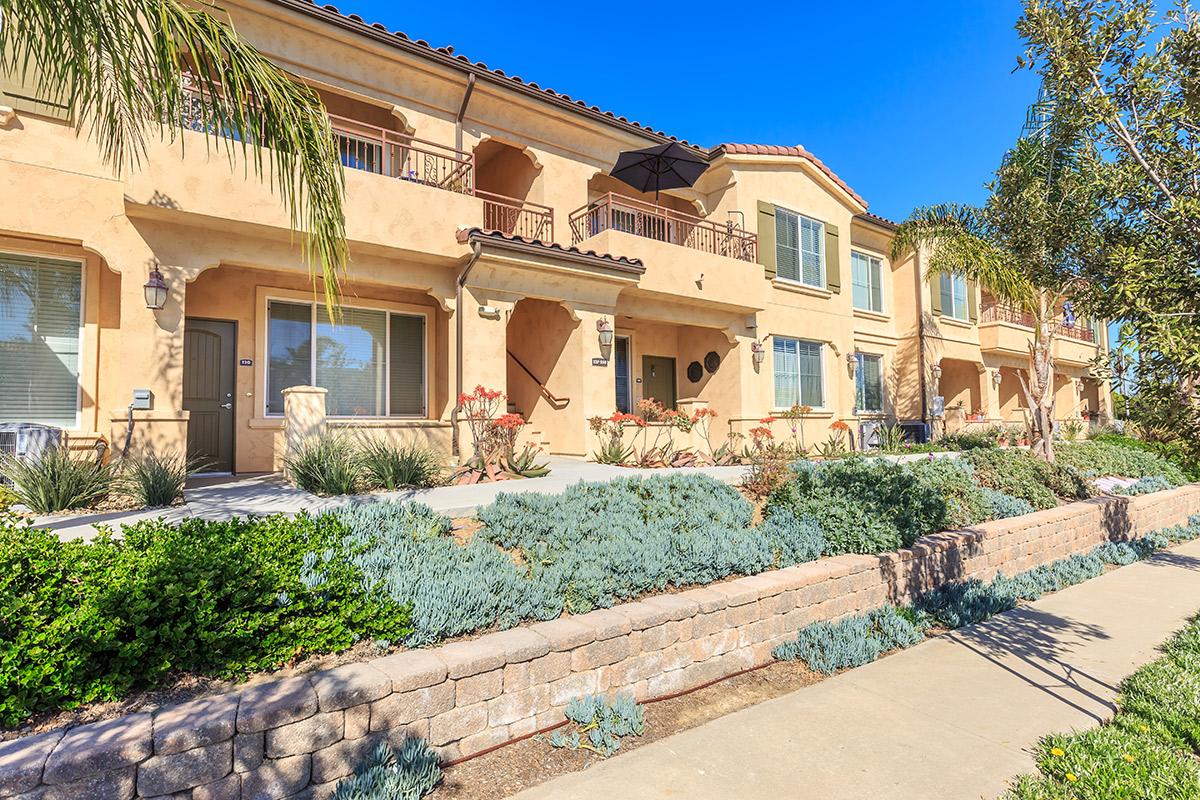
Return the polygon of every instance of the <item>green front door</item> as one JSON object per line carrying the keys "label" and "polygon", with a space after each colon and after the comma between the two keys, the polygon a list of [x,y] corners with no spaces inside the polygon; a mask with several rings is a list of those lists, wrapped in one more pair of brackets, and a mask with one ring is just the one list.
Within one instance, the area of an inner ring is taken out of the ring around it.
{"label": "green front door", "polygon": [[666,408],[671,409],[675,408],[677,398],[676,389],[675,362],[674,358],[654,356],[643,356],[642,365],[643,397],[647,399],[655,399]]}

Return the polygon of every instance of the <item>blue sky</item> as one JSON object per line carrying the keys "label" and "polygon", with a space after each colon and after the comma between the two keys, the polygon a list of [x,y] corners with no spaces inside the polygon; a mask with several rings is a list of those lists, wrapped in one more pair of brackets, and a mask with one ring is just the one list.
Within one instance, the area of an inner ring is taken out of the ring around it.
{"label": "blue sky", "polygon": [[1019,0],[866,2],[856,4],[803,2],[774,4],[696,3],[676,6],[643,2],[476,4],[401,4],[385,0],[337,0],[339,9],[437,46],[452,45],[460,54],[705,146],[727,141],[806,146],[868,200],[872,211],[899,221],[917,204],[983,201],[984,184],[1020,131],[1026,106],[1036,97],[1036,75],[1013,71],[1021,45],[1013,26],[1020,12]]}

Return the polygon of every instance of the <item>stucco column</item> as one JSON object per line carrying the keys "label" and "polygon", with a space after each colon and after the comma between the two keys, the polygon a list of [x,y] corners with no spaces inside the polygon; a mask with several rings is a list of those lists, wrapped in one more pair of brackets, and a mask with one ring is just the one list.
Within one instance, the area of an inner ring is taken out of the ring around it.
{"label": "stucco column", "polygon": [[[106,377],[116,381],[115,406],[109,410],[113,448],[118,453],[122,453],[128,440],[130,454],[144,453],[149,450],[162,454],[185,453],[187,442],[187,414],[183,410],[184,327],[187,280],[184,271],[168,265],[159,265],[169,291],[164,309],[154,310],[146,308],[143,287],[148,278],[149,266],[142,264],[126,264],[122,272],[120,290],[119,374]],[[128,437],[128,407],[134,389],[149,389],[152,394],[151,409],[133,411],[133,435]]]}
{"label": "stucco column", "polygon": [[615,328],[616,320],[611,310],[582,309],[578,307],[571,309],[580,322],[571,338],[568,349],[579,371],[578,397],[572,399],[569,438],[555,447],[562,452],[583,455],[593,452],[596,444],[595,437],[588,428],[588,419],[595,416],[611,416],[616,406],[616,373],[612,347],[601,347],[597,323],[604,319]]}
{"label": "stucco column", "polygon": [[994,377],[999,374],[999,367],[990,368],[983,365],[979,372],[979,394],[982,401],[982,407],[985,411],[985,418],[988,422],[997,423],[1002,422],[1003,414],[1000,401],[999,384]]}
{"label": "stucco column", "polygon": [[313,386],[302,385],[283,389],[285,430],[286,458],[292,458],[308,443],[323,436],[326,431],[326,399],[327,389]]}
{"label": "stucco column", "polygon": [[[463,291],[462,308],[455,309],[454,314],[462,314],[462,339],[460,343],[462,364],[461,392],[469,394],[478,386],[507,393],[507,324],[513,309],[513,303],[489,297],[486,290],[467,286]],[[472,445],[469,427],[460,419],[458,424],[461,455],[465,458],[472,454]],[[456,354],[451,350],[451,396],[449,405],[451,412],[458,402],[458,389],[455,385],[454,373]],[[452,317],[451,328],[457,325]]]}

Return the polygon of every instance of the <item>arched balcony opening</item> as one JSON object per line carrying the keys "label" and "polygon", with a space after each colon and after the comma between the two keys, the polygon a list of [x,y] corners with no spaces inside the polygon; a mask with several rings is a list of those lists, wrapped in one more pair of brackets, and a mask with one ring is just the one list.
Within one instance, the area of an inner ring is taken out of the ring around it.
{"label": "arched balcony opening", "polygon": [[532,201],[531,196],[541,196],[542,168],[529,151],[494,139],[485,139],[476,146],[473,155],[475,175],[475,194],[484,200],[484,228],[535,240],[549,241],[553,240],[553,216],[551,208]]}

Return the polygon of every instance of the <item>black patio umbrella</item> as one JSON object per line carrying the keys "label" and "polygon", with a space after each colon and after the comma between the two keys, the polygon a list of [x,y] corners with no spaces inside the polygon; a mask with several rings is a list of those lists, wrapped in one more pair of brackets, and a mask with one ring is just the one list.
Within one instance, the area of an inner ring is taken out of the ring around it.
{"label": "black patio umbrella", "polygon": [[659,190],[692,186],[707,169],[708,163],[702,156],[676,143],[672,142],[643,149],[621,153],[610,175],[644,193],[654,191],[657,203]]}

